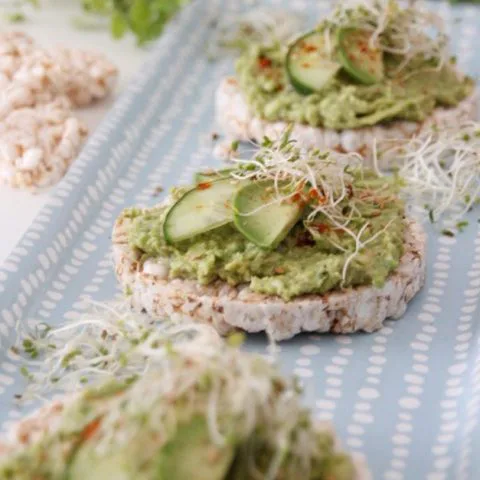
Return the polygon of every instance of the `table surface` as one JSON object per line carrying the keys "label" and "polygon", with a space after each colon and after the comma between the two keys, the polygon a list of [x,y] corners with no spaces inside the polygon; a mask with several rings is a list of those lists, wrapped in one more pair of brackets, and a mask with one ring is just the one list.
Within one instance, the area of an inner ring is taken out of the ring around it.
{"label": "table surface", "polygon": [[[87,108],[76,111],[79,117],[83,119],[89,127],[93,131],[111,106],[115,99],[128,82],[132,74],[136,72],[148,56],[148,49],[137,47],[134,39],[130,36],[119,41],[113,40],[107,30],[80,30],[72,25],[72,19],[79,11],[75,9],[81,2],[65,2],[58,0],[48,2],[42,2],[42,9],[30,15],[27,22],[17,25],[13,25],[0,21],[0,30],[21,30],[31,35],[41,46],[52,47],[59,45],[87,49],[93,49],[105,53],[118,67],[120,75],[115,94],[107,100]],[[44,204],[52,190],[41,193],[34,193],[15,190],[0,186],[0,226],[2,234],[0,236],[0,265],[4,261]]]}

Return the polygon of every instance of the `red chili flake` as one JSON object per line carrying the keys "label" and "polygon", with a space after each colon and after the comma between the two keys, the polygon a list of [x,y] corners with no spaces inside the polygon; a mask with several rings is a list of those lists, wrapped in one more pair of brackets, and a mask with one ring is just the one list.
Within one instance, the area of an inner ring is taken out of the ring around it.
{"label": "red chili flake", "polygon": [[314,52],[318,50],[318,49],[315,45],[311,44],[305,44],[303,47],[303,49],[307,52]]}
{"label": "red chili flake", "polygon": [[211,186],[211,182],[200,182],[197,186],[198,189],[201,190],[205,190],[210,188]]}
{"label": "red chili flake", "polygon": [[20,442],[20,443],[25,444],[26,444],[29,442],[30,436],[28,433],[29,432],[22,432],[18,434]]}
{"label": "red chili flake", "polygon": [[278,274],[282,274],[285,273],[285,269],[282,267],[276,267],[274,270],[274,272]]}
{"label": "red chili flake", "polygon": [[264,56],[260,56],[258,59],[258,64],[260,68],[265,69],[263,68],[268,68],[272,66],[272,61],[268,58]]}
{"label": "red chili flake", "polygon": [[313,200],[317,200],[318,205],[319,204],[322,204],[326,203],[326,197],[320,193],[317,189],[313,188],[311,188],[308,193],[309,198]]}
{"label": "red chili flake", "polygon": [[311,66],[312,65],[308,62],[303,62],[301,66],[304,68],[310,68]]}
{"label": "red chili flake", "polygon": [[347,184],[349,185],[346,185],[346,189],[348,193],[348,198],[352,198],[353,196],[353,188],[351,184]]}
{"label": "red chili flake", "polygon": [[300,192],[296,192],[292,197],[292,202],[295,203],[296,203],[301,207],[305,206],[306,202],[306,201],[303,194]]}
{"label": "red chili flake", "polygon": [[331,230],[331,228],[328,224],[322,223],[318,224],[316,224],[312,225],[312,229],[313,228],[316,230],[321,234],[325,233]]}
{"label": "red chili flake", "polygon": [[101,418],[97,418],[88,424],[84,429],[81,434],[81,437],[83,441],[85,441],[89,439],[96,433],[100,426],[101,422]]}
{"label": "red chili flake", "polygon": [[206,456],[207,460],[210,464],[214,464],[218,462],[222,455],[221,450],[215,447],[211,446],[212,447],[209,447],[206,453]]}
{"label": "red chili flake", "polygon": [[[367,145],[363,145],[358,151],[358,152],[362,157],[366,157],[367,151]],[[350,188],[351,190],[351,185]],[[348,190],[348,187],[347,188]],[[353,192],[352,193],[353,195]],[[350,196],[351,198],[351,195]]]}
{"label": "red chili flake", "polygon": [[295,202],[299,201],[301,198],[302,200],[302,198],[301,194],[297,192],[293,195],[292,200]]}

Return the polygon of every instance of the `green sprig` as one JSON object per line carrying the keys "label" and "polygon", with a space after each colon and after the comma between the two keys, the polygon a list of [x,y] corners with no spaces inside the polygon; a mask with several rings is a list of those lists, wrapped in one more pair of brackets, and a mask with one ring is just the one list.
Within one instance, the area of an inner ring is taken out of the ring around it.
{"label": "green sprig", "polygon": [[[110,25],[110,31],[113,37],[118,39],[130,32],[135,36],[139,45],[143,44],[160,36],[167,24],[190,0],[81,0],[81,7],[83,11],[83,16],[74,18],[73,23],[77,28],[86,29],[94,29],[102,27],[104,23],[98,20],[107,20]],[[25,15],[20,11],[7,14],[7,18],[12,22],[20,22],[25,20]],[[20,0],[20,6],[31,4],[38,7],[39,0]]]}
{"label": "green sprig", "polygon": [[128,31],[134,34],[139,44],[143,44],[156,38],[161,35],[166,25],[171,19],[190,0],[84,0],[84,10],[91,14],[108,16],[110,19],[110,29],[111,33],[114,38],[122,38]]}

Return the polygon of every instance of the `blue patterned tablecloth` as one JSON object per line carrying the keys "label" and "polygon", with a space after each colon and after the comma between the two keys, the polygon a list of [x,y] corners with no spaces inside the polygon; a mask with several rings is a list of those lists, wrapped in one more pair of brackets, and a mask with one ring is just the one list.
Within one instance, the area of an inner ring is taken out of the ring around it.
{"label": "blue patterned tablecloth", "polygon": [[[211,20],[223,12],[240,8],[236,0],[195,1],[170,27],[153,54],[88,143],[87,147],[0,271],[0,419],[12,422],[22,414],[12,405],[13,394],[23,390],[18,357],[8,349],[14,339],[16,322],[44,321],[55,325],[74,317],[85,306],[81,301],[86,295],[103,301],[118,293],[110,258],[110,230],[117,214],[127,205],[155,203],[154,189],[188,181],[200,165],[212,165],[213,94],[220,78],[233,69],[231,60],[209,64],[205,55],[205,44],[212,34]],[[299,376],[305,387],[305,400],[318,418],[333,420],[346,448],[366,455],[375,479],[439,480],[444,479],[475,480],[480,478],[480,431],[479,426],[480,388],[479,303],[480,289],[480,211],[471,212],[469,228],[453,239],[429,230],[428,283],[400,321],[389,321],[382,330],[372,335],[334,336],[303,335],[281,345],[281,367]],[[480,8],[472,6],[450,6],[442,1],[429,4],[447,18],[459,67],[476,76],[480,71]],[[330,7],[328,2],[283,1],[273,3],[307,11],[311,20],[317,18]],[[252,336],[246,348],[265,352],[265,336]]]}

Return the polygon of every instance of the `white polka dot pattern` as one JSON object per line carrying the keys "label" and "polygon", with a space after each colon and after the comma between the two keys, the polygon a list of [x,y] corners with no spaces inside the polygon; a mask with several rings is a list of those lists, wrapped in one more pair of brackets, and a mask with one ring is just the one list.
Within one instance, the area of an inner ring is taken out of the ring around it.
{"label": "white polka dot pattern", "polygon": [[[0,398],[3,402],[0,417],[5,422],[15,421],[22,413],[9,404],[21,387],[19,354],[9,349],[17,328],[32,328],[39,322],[58,323],[76,318],[86,306],[86,299],[106,300],[119,293],[113,275],[110,255],[109,236],[113,222],[123,207],[135,204],[153,205],[159,188],[188,181],[199,166],[211,165],[213,119],[212,98],[218,80],[231,69],[231,61],[205,62],[204,46],[208,39],[211,23],[223,9],[237,11],[242,5],[234,0],[195,1],[171,26],[148,62],[91,139],[80,157],[0,271]],[[429,227],[429,268],[427,285],[422,293],[410,306],[402,320],[387,322],[383,329],[371,335],[337,336],[305,335],[282,345],[277,351],[283,369],[296,375],[305,391],[305,402],[313,408],[317,418],[334,421],[346,447],[367,457],[375,478],[396,479],[425,478],[431,480],[480,478],[480,466],[473,455],[480,450],[480,346],[476,326],[480,288],[480,239],[476,215],[472,211],[469,228],[454,238],[442,236]],[[449,25],[459,52],[459,65],[473,73],[480,73],[480,53],[471,48],[479,32],[480,9],[472,7],[451,8],[442,2],[437,8],[450,19]],[[266,353],[264,339],[254,338],[247,342],[246,348]],[[312,6],[308,0],[294,0],[288,5],[307,14]],[[332,2],[324,0],[314,3],[318,13],[325,12]],[[271,0],[276,5],[287,5],[286,0]]]}

